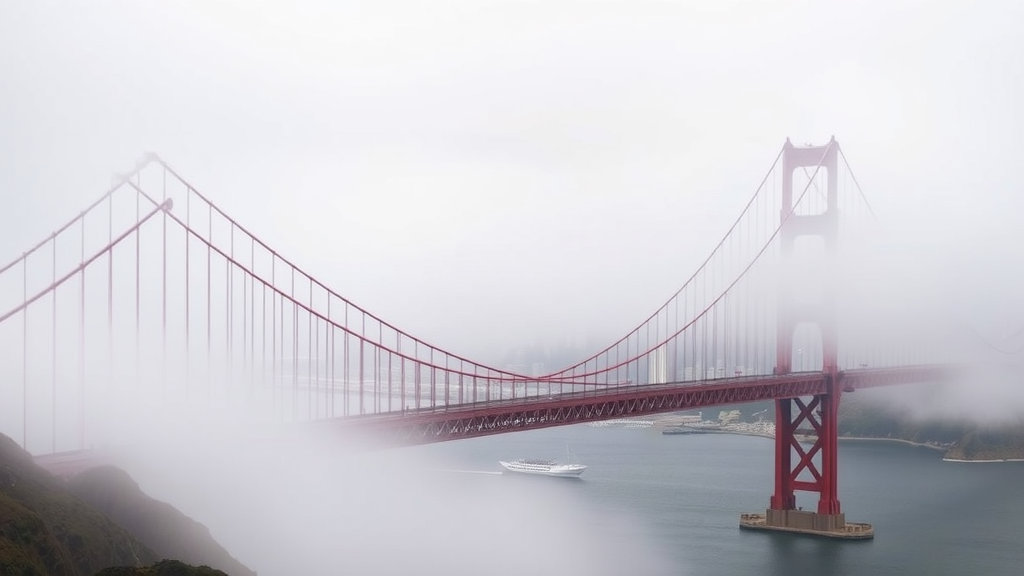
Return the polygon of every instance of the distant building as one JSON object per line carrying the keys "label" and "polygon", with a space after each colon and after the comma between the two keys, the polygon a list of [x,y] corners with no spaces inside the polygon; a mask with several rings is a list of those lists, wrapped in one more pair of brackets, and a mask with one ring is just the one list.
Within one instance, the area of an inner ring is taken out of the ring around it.
{"label": "distant building", "polygon": [[731,410],[729,411],[721,411],[719,414],[719,419],[720,423],[724,425],[740,421],[741,413],[739,410]]}
{"label": "distant building", "polygon": [[695,415],[683,415],[679,417],[680,423],[684,425],[695,424],[699,424],[702,420],[702,414],[697,414]]}
{"label": "distant building", "polygon": [[667,354],[664,345],[651,352],[648,356],[648,382],[651,384],[660,384],[668,382]]}

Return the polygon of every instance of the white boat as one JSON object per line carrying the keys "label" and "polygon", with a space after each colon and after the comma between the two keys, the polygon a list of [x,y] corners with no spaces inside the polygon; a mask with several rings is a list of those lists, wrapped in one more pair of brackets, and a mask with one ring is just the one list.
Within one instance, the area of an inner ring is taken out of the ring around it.
{"label": "white boat", "polygon": [[581,475],[587,467],[581,464],[560,464],[554,461],[537,459],[521,459],[512,461],[498,461],[507,470],[511,472],[530,474],[535,474],[562,477],[577,477]]}

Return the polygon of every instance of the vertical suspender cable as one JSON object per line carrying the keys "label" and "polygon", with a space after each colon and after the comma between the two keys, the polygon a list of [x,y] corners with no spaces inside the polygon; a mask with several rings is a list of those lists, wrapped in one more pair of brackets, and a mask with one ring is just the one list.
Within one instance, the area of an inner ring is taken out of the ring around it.
{"label": "vertical suspender cable", "polygon": [[[337,329],[332,320],[329,324],[330,344],[330,403],[329,401],[330,410],[329,414],[332,419],[336,414],[335,408],[336,396],[336,380],[337,376],[336,365],[336,337]],[[328,297],[328,317],[331,317],[329,309],[330,303],[330,294]]]}
{"label": "vertical suspender cable", "polygon": [[[57,289],[52,290],[52,338],[51,336],[52,350],[51,365],[52,371],[51,390],[52,450],[53,454],[57,452],[56,444],[57,430],[57,381]],[[56,284],[57,276],[56,277],[57,243],[55,236],[52,242],[52,277],[51,284]],[[80,401],[84,401],[84,397]]]}
{"label": "vertical suspender cable", "polygon": [[[85,220],[83,217],[81,228],[82,235],[81,244],[80,261],[83,265],[80,274],[80,303],[79,334],[80,338],[79,347],[79,387],[80,391],[79,402],[79,447],[84,449],[85,443],[86,423],[85,425],[86,412],[85,408],[86,400],[85,365],[85,282]],[[56,446],[56,438],[53,445]]]}
{"label": "vertical suspender cable", "polygon": [[[135,372],[136,376],[134,384],[136,388],[140,385],[141,377],[140,324],[140,271],[141,261],[140,254],[141,232],[138,230],[134,231],[136,241],[135,292]],[[141,219],[140,206],[141,194],[136,194],[136,223]],[[136,174],[137,185],[141,188],[141,179],[139,174]]]}
{"label": "vertical suspender cable", "polygon": [[[162,230],[162,288],[161,292],[162,300],[162,314],[161,341],[162,345],[161,356],[161,383],[163,399],[166,404],[167,398],[167,310],[167,215],[165,211],[161,214]],[[166,201],[166,184],[167,170],[163,169],[162,201]]]}
{"label": "vertical suspender cable", "polygon": [[225,312],[226,316],[226,362],[228,375],[227,379],[228,389],[228,400],[230,403],[230,395],[233,391],[234,379],[234,368],[233,355],[234,351],[233,330],[233,315],[234,309],[233,304],[234,288],[233,290],[234,270],[231,263],[235,256],[235,226],[234,221],[230,221],[229,232],[230,258],[225,258],[226,288],[226,308]]}
{"label": "vertical suspender cable", "polygon": [[[113,307],[113,248],[107,252],[108,258],[108,303],[108,375],[107,386],[108,392],[114,380],[114,350]],[[113,243],[113,199],[108,197],[108,245]]]}
{"label": "vertical suspender cable", "polygon": [[[311,418],[312,407],[314,390],[313,389],[314,384],[313,375],[313,355],[312,351],[314,330],[313,313],[307,312],[308,335],[307,342],[307,420]],[[313,310],[313,284],[312,279],[307,277],[309,284],[309,308]]]}
{"label": "vertical suspender cable", "polygon": [[[266,283],[264,282],[261,288],[262,301],[259,308],[260,322],[259,328],[260,342],[262,349],[260,356],[260,386],[262,394],[266,394],[266,299]],[[270,296],[271,306],[273,301],[273,293],[271,292]],[[271,327],[270,332],[272,338],[273,330]],[[271,311],[270,315],[272,319],[273,314]],[[270,376],[273,377],[272,371]]]}
{"label": "vertical suspender cable", "polygon": [[247,390],[251,387],[245,385],[249,382],[249,378],[246,372],[249,366],[249,348],[248,344],[249,322],[249,293],[247,289],[247,283],[249,279],[249,273],[243,266],[239,266],[237,271],[241,277],[242,311],[242,321],[240,343],[241,341],[242,359],[240,371],[243,373],[243,385]]}
{"label": "vertical suspender cable", "polygon": [[249,300],[250,304],[249,327],[246,334],[249,338],[250,348],[249,355],[250,361],[248,377],[249,387],[251,393],[254,387],[255,373],[255,326],[256,322],[255,307],[255,290],[256,280],[254,275],[255,269],[255,242],[250,235],[250,269],[247,274],[250,287],[250,295]]}
{"label": "vertical suspender cable", "polygon": [[225,328],[224,336],[225,340],[225,382],[226,386],[225,395],[225,401],[230,402],[233,385],[233,354],[232,331],[232,320],[233,300],[232,281],[233,271],[231,267],[230,259],[225,258]]}
{"label": "vertical suspender cable", "polygon": [[[23,323],[22,339],[23,345],[23,401],[23,423],[22,448],[28,450],[27,438],[28,422],[28,357],[28,307],[26,307],[22,313]],[[27,285],[27,264],[28,258],[23,258],[22,262],[23,274],[23,302],[28,300]]]}
{"label": "vertical suspender cable", "polygon": [[186,205],[186,229],[184,234],[185,252],[185,275],[184,279],[185,299],[185,331],[184,335],[185,349],[184,354],[185,358],[184,379],[184,383],[183,381],[186,404],[189,400],[189,391],[191,375],[190,370],[190,270],[191,266],[190,259],[191,230],[190,221],[190,204],[191,192],[187,187],[185,191]]}
{"label": "vertical suspender cable", "polygon": [[320,368],[321,364],[320,333],[320,320],[319,316],[315,316],[315,328],[316,340],[315,344],[316,356],[315,366],[316,376],[315,380],[316,384],[315,390],[314,409],[314,415],[317,420],[320,416],[320,399],[321,389]]}
{"label": "vertical suspender cable", "polygon": [[292,329],[293,340],[292,347],[292,392],[291,397],[292,417],[292,421],[296,421],[298,417],[298,407],[297,403],[298,385],[298,351],[299,347],[298,338],[298,322],[299,318],[298,307],[295,300],[295,268],[291,266],[291,289],[289,294],[293,312]]}
{"label": "vertical suspender cable", "polygon": [[213,240],[212,233],[212,207],[208,206],[208,237],[206,261],[207,265],[206,275],[207,283],[207,306],[206,310],[207,332],[207,358],[206,385],[207,407],[209,408],[211,402],[212,374],[212,368],[213,364],[212,357],[212,277],[211,254],[211,245]]}
{"label": "vertical suspender cable", "polygon": [[343,335],[343,342],[344,346],[343,357],[343,416],[350,416],[350,392],[349,377],[350,373],[349,358],[350,349],[349,342],[348,320],[349,312],[349,304],[345,301],[344,318],[344,325],[346,329]]}
{"label": "vertical suspender cable", "polygon": [[280,417],[283,422],[285,418],[285,403],[284,399],[286,383],[284,378],[285,364],[284,360],[285,346],[285,299],[282,291],[281,295],[279,296],[280,304],[279,308],[280,318],[279,331],[280,335],[281,367],[281,381],[279,386],[280,390],[279,400],[280,402]]}
{"label": "vertical suspender cable", "polygon": [[261,381],[261,394],[267,394],[267,366],[266,357],[267,348],[266,343],[267,337],[266,314],[266,304],[267,284],[263,283],[261,287],[261,329],[260,333],[261,337],[261,361],[260,365]]}
{"label": "vertical suspender cable", "polygon": [[364,378],[364,367],[365,353],[364,346],[365,342],[364,339],[366,332],[366,312],[361,312],[361,324],[359,344],[359,397],[360,399],[359,414],[364,414],[365,410],[364,397],[364,387],[365,383]]}
{"label": "vertical suspender cable", "polygon": [[[379,406],[377,410],[379,412],[383,411],[383,401],[381,398],[383,384],[381,360],[382,362],[382,353],[380,345],[375,346],[376,362],[375,385],[377,390],[377,394]],[[383,345],[383,323],[378,322],[378,344]],[[390,404],[390,387],[388,387],[388,400]]]}
{"label": "vertical suspender cable", "polygon": [[[271,253],[271,265],[272,269],[271,282],[273,288],[271,294],[272,306],[271,315],[272,319],[271,334],[271,357],[272,361],[271,372],[271,403],[273,404],[278,401],[278,392],[281,386],[278,382],[277,341],[278,332],[277,325],[277,304],[279,297],[276,290],[276,264],[277,256]],[[272,405],[271,409],[276,415],[278,411],[277,406]],[[282,352],[283,350],[283,337],[282,339]],[[283,311],[283,301],[281,307]]]}

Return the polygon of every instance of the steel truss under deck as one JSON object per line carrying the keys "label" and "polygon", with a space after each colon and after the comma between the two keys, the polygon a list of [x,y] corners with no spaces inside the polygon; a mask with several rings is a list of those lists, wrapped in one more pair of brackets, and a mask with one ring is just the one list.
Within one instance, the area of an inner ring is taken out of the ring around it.
{"label": "steel truss under deck", "polygon": [[[490,435],[500,433],[599,421],[617,418],[637,417],[718,405],[819,396],[827,393],[827,375],[820,373],[797,373],[780,376],[740,378],[710,384],[678,383],[636,386],[513,400],[498,401],[464,406],[352,417],[313,425],[333,427],[389,444],[420,444]],[[839,373],[839,385],[847,392],[860,388],[946,379],[948,370],[942,367],[918,367],[920,368],[865,369]]]}

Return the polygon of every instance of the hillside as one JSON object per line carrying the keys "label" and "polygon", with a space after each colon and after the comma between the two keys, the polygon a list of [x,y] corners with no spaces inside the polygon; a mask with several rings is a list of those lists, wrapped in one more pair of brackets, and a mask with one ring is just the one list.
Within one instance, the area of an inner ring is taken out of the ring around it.
{"label": "hillside", "polygon": [[110,567],[99,572],[94,576],[227,576],[224,572],[205,566],[191,566],[175,560],[164,560],[151,566],[134,568],[130,567]]}
{"label": "hillside", "polygon": [[67,576],[88,576],[110,565],[127,565],[152,564],[160,559],[154,551],[141,543],[122,527],[66,490],[60,480],[35,465],[30,456],[6,436],[0,435],[0,574]]}
{"label": "hillside", "polygon": [[149,575],[154,576],[256,576],[253,572],[235,559],[213,539],[206,527],[181,513],[169,504],[155,500],[144,494],[126,472],[110,466],[99,467],[83,472],[68,480],[56,477],[34,463],[32,457],[8,437],[0,435],[0,575],[35,576]]}
{"label": "hillside", "polygon": [[233,576],[256,576],[255,572],[247,568],[215,541],[206,527],[185,515],[173,506],[145,495],[127,472],[114,466],[98,466],[82,472],[71,479],[68,484],[69,490],[125,528],[142,543],[157,551],[161,558],[171,558],[199,566],[213,566]]}
{"label": "hillside", "polygon": [[151,498],[142,492],[137,483],[124,471],[112,466],[100,466],[80,473],[69,480],[67,489],[131,532],[138,540],[157,552],[161,558],[172,558],[196,565],[213,566],[225,571],[232,576],[256,576],[254,572],[244,566],[215,541],[206,527],[185,515],[169,504]]}
{"label": "hillside", "polygon": [[1024,459],[1024,421],[1011,422],[1004,421],[981,424],[979,419],[917,418],[877,398],[845,394],[840,407],[839,436],[867,438],[898,439],[928,445],[946,450],[945,458],[960,460],[989,460]]}
{"label": "hillside", "polygon": [[954,460],[968,460],[972,461],[1024,459],[1024,427],[1010,428],[980,429],[966,433],[946,454],[944,458]]}

